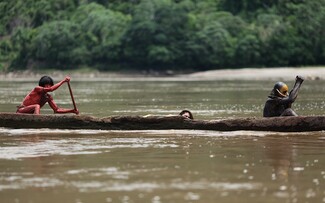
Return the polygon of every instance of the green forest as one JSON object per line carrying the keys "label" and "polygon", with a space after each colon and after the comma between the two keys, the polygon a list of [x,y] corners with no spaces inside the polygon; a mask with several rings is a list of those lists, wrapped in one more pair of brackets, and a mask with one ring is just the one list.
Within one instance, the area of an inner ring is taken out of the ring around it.
{"label": "green forest", "polygon": [[325,65],[325,0],[130,0],[126,1],[118,0],[0,0],[0,71],[35,70],[45,69],[74,70],[85,67],[103,71],[128,70],[154,70],[158,71],[173,70],[186,70],[199,71],[213,69],[253,67],[304,66]]}

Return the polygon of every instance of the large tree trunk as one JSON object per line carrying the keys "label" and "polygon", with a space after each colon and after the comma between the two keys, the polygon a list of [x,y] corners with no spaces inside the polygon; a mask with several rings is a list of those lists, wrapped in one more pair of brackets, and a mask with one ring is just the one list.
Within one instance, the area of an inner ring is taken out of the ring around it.
{"label": "large tree trunk", "polygon": [[325,116],[309,116],[287,117],[259,118],[245,118],[210,120],[192,120],[184,118],[180,116],[150,116],[146,117],[140,116],[118,116],[99,118],[88,116],[60,115],[36,115],[22,114],[0,113],[0,127],[15,128],[39,128],[62,129],[90,129],[113,130],[153,130],[176,129],[212,130],[217,131],[231,131],[242,130],[265,131],[293,132],[312,131],[316,131],[325,130]]}

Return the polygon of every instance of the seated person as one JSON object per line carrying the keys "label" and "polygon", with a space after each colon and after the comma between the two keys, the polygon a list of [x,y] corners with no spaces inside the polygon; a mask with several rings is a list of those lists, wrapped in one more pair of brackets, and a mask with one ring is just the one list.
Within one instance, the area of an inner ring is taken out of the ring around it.
{"label": "seated person", "polygon": [[70,77],[66,77],[61,81],[55,85],[52,78],[48,76],[43,76],[39,81],[39,85],[34,88],[24,99],[22,103],[22,104],[17,107],[17,113],[38,114],[40,114],[40,110],[47,102],[52,109],[53,109],[54,113],[61,113],[59,114],[68,113],[72,113],[79,114],[79,111],[76,109],[71,109],[59,108],[55,102],[54,103],[53,97],[48,93],[56,90],[65,83],[69,82],[70,81]]}
{"label": "seated person", "polygon": [[178,114],[181,116],[185,117],[186,118],[193,119],[193,117],[192,113],[188,110],[183,110]]}
{"label": "seated person", "polygon": [[296,76],[296,80],[293,88],[288,95],[288,87],[285,83],[281,82],[277,82],[274,86],[274,87],[269,96],[265,104],[263,112],[263,117],[267,117],[288,116],[297,116],[297,115],[291,108],[292,103],[294,102],[298,95],[298,90],[299,92],[300,87],[304,80],[304,78],[300,76]]}

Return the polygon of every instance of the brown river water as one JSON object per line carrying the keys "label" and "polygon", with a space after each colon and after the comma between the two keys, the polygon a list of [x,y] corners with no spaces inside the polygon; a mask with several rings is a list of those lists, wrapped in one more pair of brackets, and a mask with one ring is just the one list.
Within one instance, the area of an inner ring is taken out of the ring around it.
{"label": "brown river water", "polygon": [[[290,203],[311,202],[325,202],[325,132],[284,133],[244,131],[227,132],[186,130],[136,131],[69,130],[29,129],[16,129],[0,128],[0,203],[35,202],[70,202],[75,203],[98,202],[150,202],[154,203],[167,202],[222,202],[226,203],[239,202],[255,203],[264,202],[286,202]],[[71,84],[76,102],[81,114],[102,117],[117,115],[176,115],[183,109],[191,109],[195,119],[205,119],[247,117],[261,117],[264,103],[275,81],[197,81],[170,79],[145,78],[134,80],[71,81]],[[325,81],[305,81],[293,108],[300,115],[324,115],[324,104]],[[36,81],[0,82],[0,112],[15,112],[15,108],[29,91],[36,85]],[[72,108],[68,87],[64,85],[52,94],[57,104],[65,108]],[[48,106],[41,109],[42,114],[52,113]],[[294,81],[286,81],[290,89]]]}

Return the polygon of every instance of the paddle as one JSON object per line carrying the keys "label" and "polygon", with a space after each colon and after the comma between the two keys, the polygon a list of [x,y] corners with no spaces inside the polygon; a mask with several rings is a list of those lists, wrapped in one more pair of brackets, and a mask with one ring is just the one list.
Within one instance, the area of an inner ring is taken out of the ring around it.
{"label": "paddle", "polygon": [[73,104],[74,108],[74,110],[77,110],[76,104],[73,96],[72,90],[70,84],[70,82],[67,82],[70,94]]}

